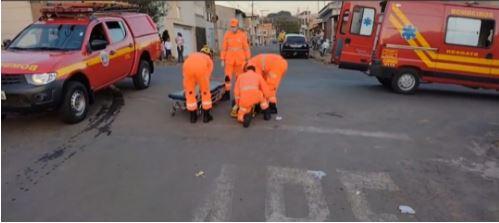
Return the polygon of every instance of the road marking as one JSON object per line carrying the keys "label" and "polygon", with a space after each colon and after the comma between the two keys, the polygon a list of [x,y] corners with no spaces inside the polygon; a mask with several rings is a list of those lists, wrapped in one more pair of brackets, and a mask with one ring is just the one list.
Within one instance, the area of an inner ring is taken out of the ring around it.
{"label": "road marking", "polygon": [[[303,126],[283,125],[279,125],[271,126],[261,124],[263,125],[257,125],[250,127],[253,128],[276,131],[274,130],[281,130],[299,132],[311,133],[324,134],[335,135],[354,136],[358,136],[371,138],[386,139],[406,141],[412,140],[407,134],[399,133],[393,133],[378,131],[369,131],[349,129],[331,128],[326,128],[310,126]],[[228,128],[226,127],[241,127],[238,125],[229,125],[214,124],[210,127]]]}
{"label": "road marking", "polygon": [[371,173],[336,170],[340,175],[340,180],[345,187],[348,194],[348,198],[351,204],[352,210],[356,218],[360,221],[398,221],[397,215],[384,213],[378,214],[374,213],[370,208],[366,196],[366,192],[361,191],[364,189],[398,191],[399,189],[397,185],[396,185],[388,174],[383,172],[371,172]]}
{"label": "road marking", "polygon": [[496,161],[492,160],[486,160],[482,163],[477,163],[466,159],[462,157],[459,157],[459,158],[447,160],[438,158],[436,159],[431,159],[431,161],[443,163],[451,166],[459,168],[465,171],[476,173],[480,174],[481,177],[486,179],[488,178],[492,178],[499,179],[499,166]]}
{"label": "road marking", "polygon": [[195,210],[193,221],[215,221],[217,222],[228,221],[231,216],[233,191],[234,190],[235,174],[235,165],[223,165],[219,176],[215,179],[214,186],[215,190],[208,195],[203,205]]}
{"label": "road marking", "polygon": [[[318,178],[306,170],[276,167],[269,166],[268,171],[267,194],[266,198],[265,209],[266,221],[326,221],[330,213],[322,189],[320,178]],[[286,184],[301,185],[303,187],[308,207],[308,216],[304,218],[292,218],[285,216],[284,185]]]}

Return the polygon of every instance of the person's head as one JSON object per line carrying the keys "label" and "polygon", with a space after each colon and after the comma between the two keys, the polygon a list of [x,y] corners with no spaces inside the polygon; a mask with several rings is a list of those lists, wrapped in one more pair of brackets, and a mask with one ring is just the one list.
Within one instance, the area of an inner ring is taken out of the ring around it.
{"label": "person's head", "polygon": [[213,58],[213,50],[211,50],[206,44],[200,51],[200,52],[205,54],[209,56],[211,57],[209,58]]}
{"label": "person's head", "polygon": [[230,22],[230,30],[234,33],[238,31],[238,24],[240,22],[236,19],[232,19]]}
{"label": "person's head", "polygon": [[244,72],[246,72],[250,70],[254,72],[256,72],[256,68],[255,68],[254,64],[250,63],[246,63],[244,67]]}
{"label": "person's head", "polygon": [[179,32],[176,34],[181,37],[182,37],[182,34]]}

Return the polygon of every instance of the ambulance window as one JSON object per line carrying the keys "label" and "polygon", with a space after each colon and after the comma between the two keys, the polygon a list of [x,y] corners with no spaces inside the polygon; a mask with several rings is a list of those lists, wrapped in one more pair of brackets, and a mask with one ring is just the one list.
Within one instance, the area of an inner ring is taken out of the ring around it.
{"label": "ambulance window", "polygon": [[472,18],[454,17],[449,17],[447,24],[447,30],[445,40],[446,43],[460,45],[476,47],[487,48],[491,46],[493,41],[493,37],[495,24],[495,20],[484,20]]}
{"label": "ambulance window", "polygon": [[123,26],[122,22],[114,21],[109,21],[111,22],[106,22],[106,26],[107,26],[109,31],[110,37],[113,43],[121,41],[124,39],[125,39],[125,30]]}
{"label": "ambulance window", "polygon": [[366,36],[370,36],[372,33],[375,21],[375,10],[371,8],[355,7],[357,8],[354,8],[352,20],[350,33],[353,34],[363,35]]}
{"label": "ambulance window", "polygon": [[342,21],[341,22],[340,32],[341,34],[345,34],[346,33],[348,28],[347,23],[348,25],[349,16],[350,12],[349,11],[345,11],[343,17]]}

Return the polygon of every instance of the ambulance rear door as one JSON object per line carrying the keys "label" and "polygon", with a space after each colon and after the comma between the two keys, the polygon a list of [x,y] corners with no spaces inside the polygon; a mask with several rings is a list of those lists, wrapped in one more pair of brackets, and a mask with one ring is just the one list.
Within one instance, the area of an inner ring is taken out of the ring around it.
{"label": "ambulance rear door", "polygon": [[342,19],[347,19],[349,23],[342,22],[339,32],[344,34],[340,35],[342,38],[342,43],[338,43],[338,47],[335,52],[338,56],[339,66],[342,68],[346,68],[360,70],[367,70],[369,63],[371,60],[373,47],[376,37],[376,31],[379,18],[381,14],[380,9],[380,1],[361,1],[359,2],[353,2],[350,6],[350,10],[348,11],[348,18],[344,15],[347,15],[347,11],[343,12],[343,17],[339,17]]}

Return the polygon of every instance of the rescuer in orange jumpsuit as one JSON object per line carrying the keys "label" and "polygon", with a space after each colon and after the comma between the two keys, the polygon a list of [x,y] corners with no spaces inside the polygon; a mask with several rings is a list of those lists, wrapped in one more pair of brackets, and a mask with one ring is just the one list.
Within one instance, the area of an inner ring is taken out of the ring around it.
{"label": "rescuer in orange jumpsuit", "polygon": [[201,53],[197,52],[190,54],[183,64],[183,83],[187,110],[190,111],[190,119],[191,123],[195,123],[197,120],[197,115],[198,103],[196,97],[196,85],[199,85],[202,100],[203,118],[203,122],[207,123],[213,119],[210,113],[212,106],[210,87],[210,79],[213,69],[213,63],[212,59],[213,55],[211,49],[205,46],[201,49]]}
{"label": "rescuer in orange jumpsuit", "polygon": [[224,96],[223,100],[229,100],[230,98],[231,81],[234,74],[237,80],[238,75],[242,73],[244,65],[248,60],[251,55],[247,35],[244,31],[238,28],[238,19],[232,19],[230,24],[231,26],[230,30],[225,33],[222,46],[221,53],[221,64],[223,68],[225,65],[225,88],[226,92]]}
{"label": "rescuer in orange jumpsuit", "polygon": [[265,81],[261,75],[255,72],[255,67],[250,64],[245,67],[245,73],[241,74],[237,77],[236,84],[234,90],[235,101],[238,108],[237,117],[238,121],[243,123],[243,125],[245,128],[249,127],[252,117],[252,110],[254,105],[259,104],[262,111],[264,115],[264,120],[270,120],[271,116],[269,109],[268,110],[269,105],[266,99],[270,95],[270,91]]}
{"label": "rescuer in orange jumpsuit", "polygon": [[270,97],[266,98],[268,99],[271,113],[275,114],[277,113],[277,109],[276,105],[277,101],[277,91],[279,87],[280,83],[288,68],[288,64],[286,60],[281,56],[277,54],[259,54],[250,59],[248,63],[254,65],[257,73],[259,73],[263,76],[267,83],[270,89]]}

